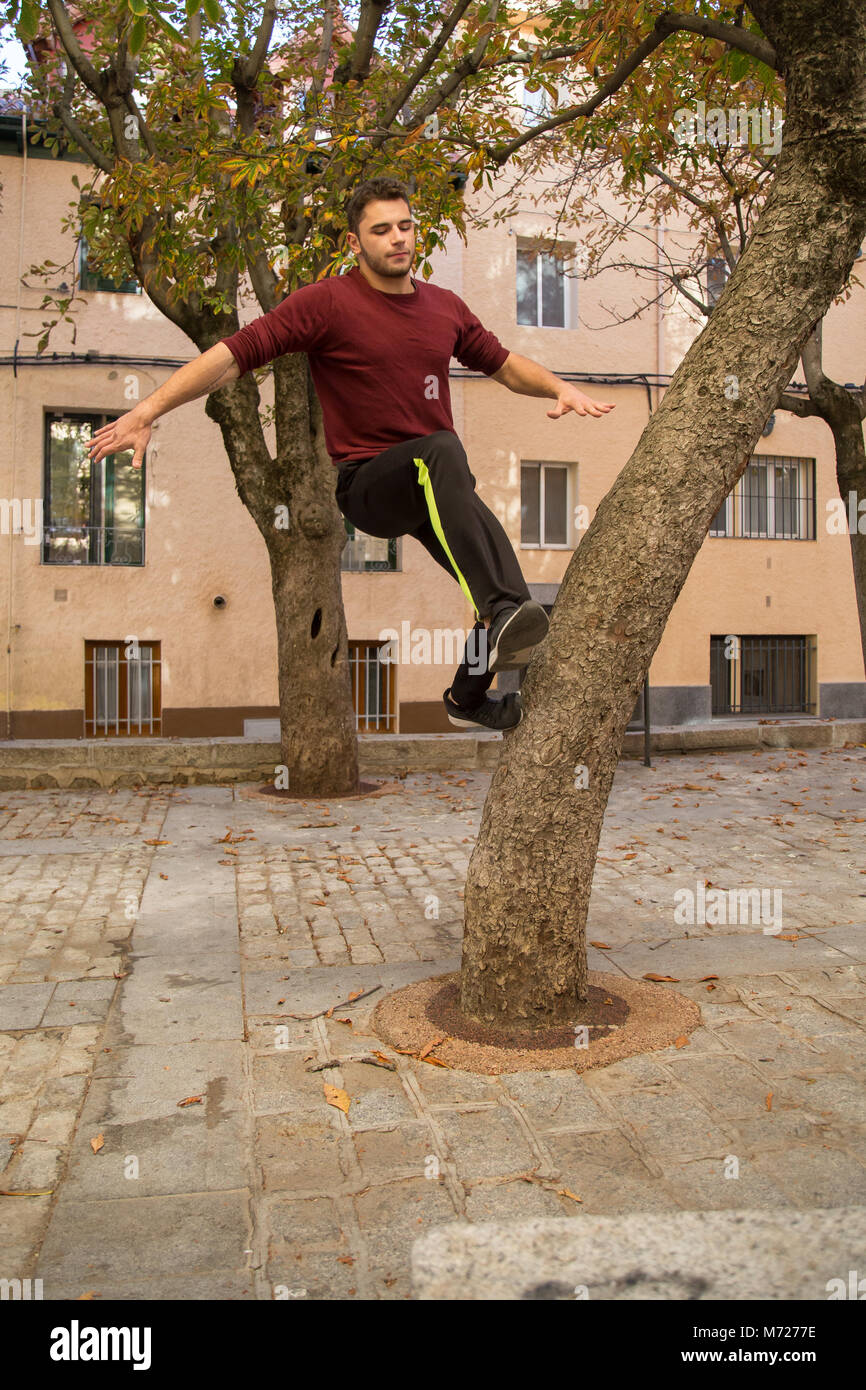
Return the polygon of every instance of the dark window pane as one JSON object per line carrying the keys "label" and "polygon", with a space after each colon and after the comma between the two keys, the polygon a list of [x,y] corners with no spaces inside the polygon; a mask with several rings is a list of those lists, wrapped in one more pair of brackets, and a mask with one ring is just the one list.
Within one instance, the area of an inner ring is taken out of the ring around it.
{"label": "dark window pane", "polygon": [[567,544],[567,469],[563,467],[545,467],[544,472],[544,539],[546,545]]}
{"label": "dark window pane", "polygon": [[727,526],[727,499],[725,499],[713,519],[710,525],[710,535],[725,535]]}
{"label": "dark window pane", "polygon": [[799,534],[798,484],[799,470],[797,463],[775,464],[775,536],[779,538],[797,538]]}
{"label": "dark window pane", "polygon": [[761,465],[750,464],[745,471],[742,480],[742,535],[747,536],[766,536],[768,524],[767,491],[767,469]]}
{"label": "dark window pane", "polygon": [[521,542],[528,544],[540,544],[540,467],[533,465],[521,465]]}
{"label": "dark window pane", "polygon": [[565,280],[560,262],[552,255],[545,255],[542,259],[542,326],[551,326],[564,327],[564,294]]}
{"label": "dark window pane", "polygon": [[518,248],[517,255],[517,324],[536,325],[538,321],[537,312],[537,255]]}
{"label": "dark window pane", "polygon": [[104,557],[107,564],[143,564],[144,508],[144,468],[135,469],[131,463],[132,451],[107,456],[103,461],[104,475]]}

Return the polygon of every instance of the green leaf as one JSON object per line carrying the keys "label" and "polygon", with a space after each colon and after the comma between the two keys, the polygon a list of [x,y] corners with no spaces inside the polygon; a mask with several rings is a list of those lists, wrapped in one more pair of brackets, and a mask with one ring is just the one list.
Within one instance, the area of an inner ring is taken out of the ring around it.
{"label": "green leaf", "polygon": [[221,12],[218,0],[203,0],[202,7],[206,16],[211,23],[215,25],[219,24],[221,17]]}
{"label": "green leaf", "polygon": [[36,0],[22,0],[20,18],[16,28],[16,33],[19,39],[26,42],[36,38],[39,31],[40,7]]}
{"label": "green leaf", "polygon": [[143,16],[139,16],[135,21],[130,31],[129,42],[129,51],[132,56],[137,55],[141,50],[144,44],[146,37],[146,21]]}
{"label": "green leaf", "polygon": [[138,17],[145,17],[149,12],[149,8],[146,0],[127,0],[129,10],[134,15]]}

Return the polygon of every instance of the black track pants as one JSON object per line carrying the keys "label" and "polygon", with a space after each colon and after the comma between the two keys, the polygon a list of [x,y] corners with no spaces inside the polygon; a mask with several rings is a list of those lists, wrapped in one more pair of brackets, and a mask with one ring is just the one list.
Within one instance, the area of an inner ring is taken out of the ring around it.
{"label": "black track pants", "polygon": [[463,445],[454,433],[446,430],[400,442],[368,460],[356,460],[340,465],[335,497],[342,514],[361,531],[376,537],[414,536],[460,585],[475,613],[475,626],[467,641],[464,658],[452,683],[452,698],[469,708],[482,700],[494,677],[487,672],[486,630],[482,618],[494,619],[501,608],[531,598],[510,542],[500,522],[475,492],[476,478],[471,474]]}

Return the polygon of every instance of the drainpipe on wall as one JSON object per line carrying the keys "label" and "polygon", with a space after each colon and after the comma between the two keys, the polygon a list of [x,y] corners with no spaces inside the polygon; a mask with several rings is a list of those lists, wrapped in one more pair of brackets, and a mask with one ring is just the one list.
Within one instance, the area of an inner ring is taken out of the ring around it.
{"label": "drainpipe on wall", "polygon": [[[22,106],[22,171],[20,204],[18,262],[15,311],[15,343],[14,354],[16,359],[20,340],[22,265],[24,241],[27,180],[27,116],[26,107]],[[12,711],[12,648],[13,632],[19,625],[13,626],[13,585],[14,537],[10,529],[9,549],[7,612],[6,685],[6,739],[12,739],[11,715]],[[17,447],[17,364],[13,369],[11,417],[10,500],[15,498],[16,459]]]}
{"label": "drainpipe on wall", "polygon": [[661,378],[665,356],[664,349],[664,331],[662,297],[662,268],[663,264],[665,231],[664,226],[658,226],[656,230],[658,276],[659,297],[657,303],[657,325],[656,372],[658,384],[657,389],[656,409],[660,405],[662,393]]}

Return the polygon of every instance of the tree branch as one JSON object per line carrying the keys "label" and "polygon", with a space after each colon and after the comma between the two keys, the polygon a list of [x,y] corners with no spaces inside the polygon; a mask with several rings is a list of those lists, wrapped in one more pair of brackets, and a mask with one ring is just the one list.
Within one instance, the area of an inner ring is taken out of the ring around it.
{"label": "tree branch", "polygon": [[[248,87],[254,86],[267,56],[276,17],[276,0],[266,0],[262,14],[261,21],[253,48],[248,58],[240,66],[239,78],[242,84]],[[238,81],[233,75],[233,80]]]}
{"label": "tree branch", "polygon": [[70,59],[82,80],[92,93],[102,101],[105,101],[105,79],[93,66],[80,46],[69,16],[61,0],[47,0],[47,6],[57,29],[59,36]]}
{"label": "tree branch", "polygon": [[94,142],[85,132],[72,114],[71,105],[75,87],[75,72],[70,65],[65,76],[63,99],[53,104],[53,112],[61,121],[65,128],[83,151],[97,167],[107,174],[112,173],[114,166],[113,161],[103,154]]}
{"label": "tree branch", "polygon": [[386,10],[390,7],[391,0],[362,0],[358,26],[350,55],[334,72],[334,81],[343,84],[354,79],[366,78],[369,74],[370,65],[376,37]]}
{"label": "tree branch", "polygon": [[423,78],[430,69],[454,31],[470,4],[472,0],[458,0],[445,22],[435,40],[425,52],[423,59],[381,117],[376,122],[385,128],[389,127],[396,116],[403,108]]}
{"label": "tree branch", "polygon": [[661,16],[661,20],[673,30],[692,32],[703,37],[718,40],[755,58],[774,70],[779,71],[778,59],[774,48],[763,38],[739,26],[727,24],[714,20],[676,12],[667,12]]}

